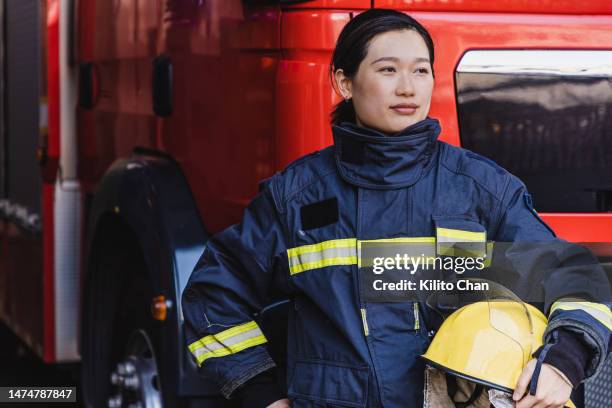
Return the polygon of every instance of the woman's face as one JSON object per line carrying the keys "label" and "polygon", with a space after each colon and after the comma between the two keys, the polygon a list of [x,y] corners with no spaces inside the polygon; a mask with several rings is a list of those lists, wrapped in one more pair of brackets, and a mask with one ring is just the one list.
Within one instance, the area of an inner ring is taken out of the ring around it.
{"label": "woman's face", "polygon": [[336,71],[335,77],[342,96],[352,98],[358,125],[377,129],[387,133],[395,133],[427,117],[429,111],[434,82],[427,46],[420,35],[414,30],[389,31],[375,36],[370,42],[366,56],[360,64],[356,73],[352,79],[346,78],[341,70]]}

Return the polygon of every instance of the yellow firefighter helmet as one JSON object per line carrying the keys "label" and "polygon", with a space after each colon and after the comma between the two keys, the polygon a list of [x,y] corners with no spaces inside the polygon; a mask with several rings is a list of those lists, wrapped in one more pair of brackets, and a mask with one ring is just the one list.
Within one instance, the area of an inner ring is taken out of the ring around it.
{"label": "yellow firefighter helmet", "polygon": [[[423,357],[428,364],[451,375],[497,390],[512,393],[521,373],[534,352],[543,344],[542,338],[547,324],[547,319],[538,309],[520,301],[503,299],[480,301],[462,307],[446,318]],[[566,406],[575,408],[569,400]]]}

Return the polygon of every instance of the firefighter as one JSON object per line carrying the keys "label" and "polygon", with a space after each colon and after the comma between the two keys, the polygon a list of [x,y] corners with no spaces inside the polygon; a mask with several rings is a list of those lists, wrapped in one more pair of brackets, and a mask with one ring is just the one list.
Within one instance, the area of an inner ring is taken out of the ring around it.
{"label": "firefighter", "polygon": [[[429,33],[413,18],[393,10],[371,9],[356,16],[342,29],[332,56],[331,74],[334,85],[343,98],[332,113],[333,146],[303,157],[261,184],[259,195],[248,205],[241,222],[212,237],[194,270],[182,298],[187,345],[198,365],[217,381],[225,398],[241,398],[245,407],[415,407],[423,405],[424,362],[419,356],[426,351],[429,341],[422,305],[410,302],[365,302],[360,288],[357,245],[364,240],[384,241],[400,237],[426,237],[434,242],[446,242],[455,235],[510,242],[531,241],[561,242],[536,214],[523,183],[488,159],[438,140],[440,123],[428,115],[434,83],[434,47]],[[602,269],[595,264],[581,266],[590,255],[574,251],[570,260],[557,252],[545,258],[560,262],[541,280],[549,316],[544,355],[555,359],[540,358],[537,395],[525,394],[533,363],[520,376],[515,393],[519,408],[557,406],[569,398],[572,387],[595,372],[607,355],[611,311],[597,301],[610,298],[610,288]],[[292,299],[288,326],[287,393],[275,386],[275,364],[266,348],[267,339],[252,316],[280,295]],[[564,301],[573,294],[592,303]],[[565,356],[570,363],[551,368]],[[562,285],[566,276],[573,284]]]}

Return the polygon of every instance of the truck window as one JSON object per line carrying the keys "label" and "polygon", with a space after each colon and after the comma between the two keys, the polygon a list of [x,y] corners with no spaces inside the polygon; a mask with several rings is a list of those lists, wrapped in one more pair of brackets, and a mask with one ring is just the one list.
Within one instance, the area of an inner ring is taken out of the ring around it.
{"label": "truck window", "polygon": [[456,72],[457,102],[461,144],[466,148],[490,158],[523,180],[532,194],[538,212],[603,212],[612,210],[612,51],[560,50],[480,50],[467,52],[461,59]]}

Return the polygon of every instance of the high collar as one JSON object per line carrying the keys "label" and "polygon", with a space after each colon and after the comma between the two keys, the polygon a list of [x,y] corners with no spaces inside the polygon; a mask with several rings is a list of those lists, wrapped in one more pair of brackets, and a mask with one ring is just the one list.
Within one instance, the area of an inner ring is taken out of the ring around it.
{"label": "high collar", "polygon": [[336,162],[340,175],[345,181],[361,187],[375,189],[390,189],[406,187],[418,182],[430,160],[437,139],[441,128],[437,119],[427,118],[391,135],[369,128],[360,127],[350,122],[345,122],[332,126],[335,148]]}

